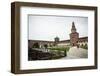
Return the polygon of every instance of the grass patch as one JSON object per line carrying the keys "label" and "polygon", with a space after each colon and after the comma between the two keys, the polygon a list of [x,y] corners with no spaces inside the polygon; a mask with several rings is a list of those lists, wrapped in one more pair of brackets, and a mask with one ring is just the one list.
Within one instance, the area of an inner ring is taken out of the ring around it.
{"label": "grass patch", "polygon": [[69,51],[70,47],[50,47],[47,49],[53,50],[64,51]]}
{"label": "grass patch", "polygon": [[88,48],[88,46],[87,45],[83,45],[80,47],[87,50]]}

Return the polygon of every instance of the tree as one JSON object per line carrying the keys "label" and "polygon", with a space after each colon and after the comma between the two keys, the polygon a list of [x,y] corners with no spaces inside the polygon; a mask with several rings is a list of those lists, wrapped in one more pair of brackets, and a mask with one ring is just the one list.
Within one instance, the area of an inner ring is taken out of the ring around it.
{"label": "tree", "polygon": [[39,48],[39,43],[34,43],[33,46],[33,48]]}
{"label": "tree", "polygon": [[48,45],[46,44],[44,44],[45,49],[49,48],[48,47]]}
{"label": "tree", "polygon": [[87,44],[83,45],[82,43],[81,48],[86,49],[88,49],[88,45]]}
{"label": "tree", "polygon": [[44,44],[45,51],[48,51],[47,47],[48,49],[48,45],[46,44]]}
{"label": "tree", "polygon": [[86,43],[84,46],[85,49],[88,49],[88,45]]}

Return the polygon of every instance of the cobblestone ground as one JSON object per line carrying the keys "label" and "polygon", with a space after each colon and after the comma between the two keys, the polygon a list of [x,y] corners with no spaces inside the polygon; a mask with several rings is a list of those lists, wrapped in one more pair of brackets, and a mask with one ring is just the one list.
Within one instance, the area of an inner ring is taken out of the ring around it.
{"label": "cobblestone ground", "polygon": [[88,51],[87,50],[82,48],[81,48],[74,47],[70,48],[69,52],[67,52],[67,56],[61,59],[74,59],[83,58],[87,58],[88,56]]}

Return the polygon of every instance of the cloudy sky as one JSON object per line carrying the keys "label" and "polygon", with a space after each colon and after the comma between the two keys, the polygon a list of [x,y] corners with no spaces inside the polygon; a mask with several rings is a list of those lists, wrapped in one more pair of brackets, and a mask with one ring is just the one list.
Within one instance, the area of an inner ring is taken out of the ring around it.
{"label": "cloudy sky", "polygon": [[74,22],[78,33],[79,33],[79,37],[89,36],[88,35],[88,18],[86,17],[74,17],[68,16],[70,17],[66,16],[50,16],[34,15],[29,15],[28,18],[28,27],[29,25],[28,30],[28,39],[31,40],[29,39],[34,40],[41,40],[54,41],[54,39],[56,36],[60,38],[60,40],[64,40],[69,39],[69,35],[71,32],[72,22]]}

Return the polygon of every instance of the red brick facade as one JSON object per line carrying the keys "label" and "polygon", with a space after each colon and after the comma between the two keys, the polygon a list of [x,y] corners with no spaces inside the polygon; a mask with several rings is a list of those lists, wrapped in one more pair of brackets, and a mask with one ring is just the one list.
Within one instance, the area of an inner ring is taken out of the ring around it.
{"label": "red brick facade", "polygon": [[71,46],[77,46],[78,41],[79,37],[79,33],[76,32],[76,28],[74,23],[73,21],[72,26],[70,37],[70,42]]}

